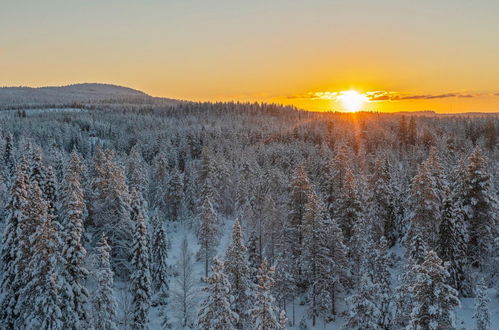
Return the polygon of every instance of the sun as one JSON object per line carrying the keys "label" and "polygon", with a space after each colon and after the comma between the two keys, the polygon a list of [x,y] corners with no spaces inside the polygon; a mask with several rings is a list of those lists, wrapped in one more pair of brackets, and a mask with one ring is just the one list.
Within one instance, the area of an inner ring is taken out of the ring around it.
{"label": "sun", "polygon": [[353,90],[348,90],[350,91],[343,91],[339,93],[341,94],[337,97],[341,102],[346,111],[351,112],[356,112],[360,110],[364,104],[364,103],[368,101],[367,97],[364,95],[358,92]]}

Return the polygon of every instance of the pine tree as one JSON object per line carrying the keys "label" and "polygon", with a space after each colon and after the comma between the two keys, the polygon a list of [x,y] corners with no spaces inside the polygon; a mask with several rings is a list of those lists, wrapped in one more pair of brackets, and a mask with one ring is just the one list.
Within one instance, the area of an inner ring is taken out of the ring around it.
{"label": "pine tree", "polygon": [[278,311],[274,303],[274,298],[271,293],[271,290],[274,283],[273,276],[274,268],[268,266],[266,261],[264,260],[261,265],[259,270],[257,291],[255,301],[255,307],[250,310],[250,313],[252,321],[252,329],[259,330],[281,330],[281,325],[277,317]]}
{"label": "pine tree", "polygon": [[230,293],[231,287],[228,279],[223,270],[224,266],[222,261],[215,257],[212,264],[212,275],[207,280],[207,286],[204,290],[207,294],[198,316],[198,325],[200,329],[207,330],[215,329],[228,330],[234,329],[239,317],[231,308],[232,297]]}
{"label": "pine tree", "polygon": [[168,298],[169,294],[168,276],[169,270],[167,263],[168,255],[168,238],[163,224],[160,222],[156,213],[153,220],[154,225],[153,227],[151,251],[151,271],[152,287],[156,296],[154,303],[156,305],[166,305],[166,299]]}
{"label": "pine tree", "polygon": [[180,217],[182,208],[183,198],[183,178],[181,174],[177,168],[174,168],[170,175],[166,193],[165,198],[165,205],[167,205],[167,215],[169,220],[173,221],[177,221]]}
{"label": "pine tree", "polygon": [[[291,252],[294,259],[296,260],[300,259],[301,251],[302,253],[303,237],[302,226],[304,221],[305,209],[311,189],[312,189],[307,174],[302,166],[299,166],[295,171],[291,182],[290,191],[289,211],[288,222],[285,234],[287,247]],[[295,270],[292,274],[297,285],[302,285],[303,277],[301,266],[298,262],[295,266]]]}
{"label": "pine tree", "polygon": [[423,263],[419,265],[415,265],[413,268],[415,275],[414,281],[410,288],[414,296],[414,304],[412,310],[409,329],[455,329],[453,309],[460,305],[456,290],[446,284],[446,277],[449,275],[444,266],[442,266],[442,262],[435,252],[429,250]]}
{"label": "pine tree", "polygon": [[368,276],[374,288],[372,296],[372,300],[375,304],[377,308],[379,316],[377,322],[380,327],[384,329],[390,328],[392,322],[393,306],[393,295],[391,287],[391,276],[389,270],[389,258],[387,254],[388,250],[387,243],[384,237],[380,237],[382,238],[377,242],[370,244],[366,259]]}
{"label": "pine tree", "polygon": [[382,328],[378,323],[380,316],[380,312],[374,300],[376,291],[375,287],[366,274],[364,274],[360,282],[359,291],[348,299],[349,305],[349,311],[346,322],[343,326],[343,329],[368,330],[373,329],[377,330]]}
{"label": "pine tree", "polygon": [[338,222],[346,239],[350,239],[353,234],[353,229],[354,225],[360,222],[362,217],[362,208],[359,197],[356,179],[351,169],[347,169],[342,190],[337,213]]}
{"label": "pine tree", "polygon": [[312,192],[308,199],[309,201],[306,206],[306,210],[304,218],[303,231],[304,236],[303,243],[303,251],[300,262],[303,268],[308,287],[307,292],[309,303],[308,315],[312,318],[312,325],[315,326],[317,317],[321,317],[326,318],[330,311],[331,301],[330,289],[331,281],[330,277],[333,266],[332,254],[329,248],[327,233],[328,213],[316,194]]}
{"label": "pine tree", "polygon": [[96,273],[97,283],[97,288],[93,299],[94,315],[93,319],[95,329],[112,330],[118,329],[115,321],[116,317],[116,303],[113,291],[113,273],[110,264],[110,253],[111,249],[104,234],[102,236],[96,248],[96,265],[97,269]]}
{"label": "pine tree", "polygon": [[237,218],[233,225],[232,236],[232,240],[226,252],[224,264],[224,271],[229,281],[231,290],[230,294],[234,297],[232,310],[239,316],[239,320],[234,326],[238,329],[243,329],[248,320],[247,310],[249,310],[251,301],[250,301],[252,286],[250,279],[250,270],[248,265],[247,250],[245,246],[239,220]]}
{"label": "pine tree", "polygon": [[249,274],[250,280],[255,284],[259,283],[257,278],[259,267],[261,264],[261,260],[260,256],[258,252],[258,241],[257,237],[253,231],[248,240],[248,258]]}
{"label": "pine tree", "polygon": [[194,263],[192,259],[192,255],[189,249],[187,240],[185,237],[182,241],[180,248],[180,253],[176,267],[179,274],[179,276],[175,279],[172,291],[172,308],[179,327],[191,327],[194,322],[194,312],[196,308],[196,284],[193,272]]}
{"label": "pine tree", "polygon": [[480,149],[476,148],[470,156],[468,160],[469,162],[467,171],[466,188],[464,199],[464,205],[466,212],[466,220],[469,226],[469,240],[468,255],[470,256],[472,265],[480,267],[490,258],[492,251],[495,237],[497,237],[497,205],[491,191],[491,178],[486,169],[487,165],[487,160]]}
{"label": "pine tree", "polygon": [[457,211],[450,198],[444,200],[442,219],[439,230],[439,237],[437,247],[437,253],[442,260],[447,263],[447,269],[450,275],[449,280],[449,284],[464,296],[469,296],[472,292],[467,269],[468,263],[467,259],[466,228],[463,220],[462,213]]}
{"label": "pine tree", "polygon": [[7,213],[5,230],[2,237],[1,256],[1,275],[2,273],[1,287],[2,297],[0,307],[0,316],[2,328],[8,329],[13,328],[17,315],[15,308],[19,295],[19,283],[16,283],[16,279],[19,275],[18,271],[22,269],[21,266],[25,261],[20,256],[19,249],[20,239],[19,235],[23,224],[27,219],[28,193],[28,180],[26,159],[23,157],[19,163],[11,190],[10,199],[6,208]]}
{"label": "pine tree", "polygon": [[132,194],[132,220],[135,224],[135,233],[133,241],[133,249],[132,260],[133,272],[131,278],[133,290],[133,329],[148,329],[148,317],[150,304],[151,290],[151,283],[149,259],[150,258],[148,246],[147,233],[145,219],[145,214],[141,200],[140,193],[133,189]]}
{"label": "pine tree", "polygon": [[63,310],[62,316],[65,328],[71,329],[88,328],[91,324],[91,318],[88,309],[89,293],[83,284],[88,276],[88,271],[84,266],[84,262],[86,255],[86,251],[82,244],[84,214],[86,213],[83,191],[80,182],[80,174],[81,162],[76,153],[72,153],[72,157],[64,178],[63,194],[62,198],[63,222],[65,224],[62,251],[63,265],[61,289],[61,295]]}
{"label": "pine tree", "polygon": [[418,167],[418,172],[411,182],[410,199],[410,211],[408,219],[410,226],[405,239],[407,243],[407,239],[414,236],[416,231],[420,231],[421,236],[430,248],[436,245],[437,236],[440,219],[440,207],[439,192],[428,162],[426,162]]}
{"label": "pine tree", "polygon": [[201,208],[200,221],[200,225],[198,233],[198,238],[200,245],[200,249],[197,256],[204,258],[205,268],[205,277],[208,277],[209,260],[211,259],[214,253],[217,235],[218,235],[216,215],[211,202],[209,198],[205,198]]}
{"label": "pine tree", "polygon": [[490,319],[490,315],[488,305],[491,302],[487,295],[487,287],[482,283],[477,286],[477,294],[475,306],[475,312],[473,316],[475,320],[476,324],[476,330],[490,330],[491,328]]}
{"label": "pine tree", "polygon": [[388,242],[390,247],[396,243],[397,234],[396,229],[396,208],[394,204],[394,190],[391,183],[392,178],[390,166],[387,156],[383,156],[376,160],[372,176],[370,180],[372,189],[372,193],[370,197],[370,207],[373,208],[373,214],[376,219],[374,228],[376,231],[378,236],[384,236]]}
{"label": "pine tree", "polygon": [[23,254],[27,257],[25,267],[20,279],[23,284],[20,288],[19,299],[16,305],[16,311],[20,314],[15,323],[15,328],[38,329],[63,329],[60,301],[58,294],[59,288],[56,275],[56,267],[58,248],[56,229],[53,225],[52,219],[48,216],[47,203],[43,199],[40,187],[36,183],[31,185],[29,200],[30,204],[28,212],[28,220],[36,227],[34,231],[24,229],[23,233],[31,232],[29,236],[22,244],[26,244],[25,249],[30,254]]}

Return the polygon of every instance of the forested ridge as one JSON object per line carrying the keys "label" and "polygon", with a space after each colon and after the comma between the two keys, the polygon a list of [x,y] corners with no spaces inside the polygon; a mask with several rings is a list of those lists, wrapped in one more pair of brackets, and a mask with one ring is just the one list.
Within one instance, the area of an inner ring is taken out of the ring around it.
{"label": "forested ridge", "polygon": [[451,116],[369,113],[316,113],[271,104],[175,102],[171,104],[134,102],[80,103],[77,109],[0,111],[0,224],[2,229],[0,319],[2,329],[301,329],[313,328],[376,329],[461,329],[455,314],[463,299],[472,299],[476,306],[471,324],[477,329],[497,328],[491,308],[497,305],[499,276],[498,204],[499,156],[497,145],[499,122],[497,115],[455,115]]}

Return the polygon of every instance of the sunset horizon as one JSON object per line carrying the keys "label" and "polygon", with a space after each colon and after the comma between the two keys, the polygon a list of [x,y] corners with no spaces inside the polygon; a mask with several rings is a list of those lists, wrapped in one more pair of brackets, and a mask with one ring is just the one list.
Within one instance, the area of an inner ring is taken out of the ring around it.
{"label": "sunset horizon", "polygon": [[59,86],[84,82],[96,82],[120,85],[143,91],[153,96],[195,101],[231,101],[277,103],[314,111],[347,111],[339,96],[346,91],[354,91],[366,97],[361,110],[386,112],[431,110],[440,113],[485,112],[499,112],[499,44],[497,40],[499,25],[494,13],[499,12],[499,4],[494,1],[485,1],[475,4],[459,1],[421,1],[416,4],[403,1],[376,2],[365,0],[338,2],[315,0],[310,2],[274,0],[269,2],[235,3],[223,0],[201,3],[191,0],[182,2],[149,1],[145,6],[132,1],[108,2],[88,1],[77,6],[59,0],[42,4],[35,1],[9,2],[3,5],[0,15],[0,27],[4,32],[0,37],[0,86]]}

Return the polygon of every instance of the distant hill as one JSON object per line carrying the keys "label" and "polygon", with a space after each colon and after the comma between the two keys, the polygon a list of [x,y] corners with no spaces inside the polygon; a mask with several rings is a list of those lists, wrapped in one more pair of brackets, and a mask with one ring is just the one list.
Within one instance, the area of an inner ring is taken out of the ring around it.
{"label": "distant hill", "polygon": [[153,97],[143,92],[131,88],[108,84],[92,83],[83,83],[57,87],[41,87],[37,88],[27,87],[0,87],[0,108],[27,108],[41,106],[66,106],[74,104],[107,104],[111,103],[138,104],[173,104],[181,101],[170,99]]}

